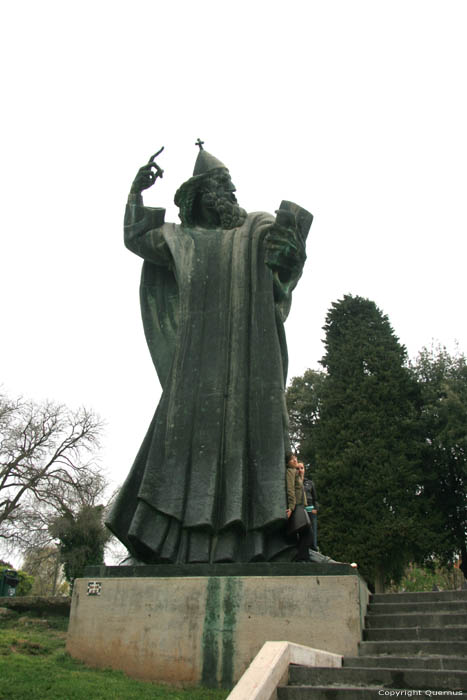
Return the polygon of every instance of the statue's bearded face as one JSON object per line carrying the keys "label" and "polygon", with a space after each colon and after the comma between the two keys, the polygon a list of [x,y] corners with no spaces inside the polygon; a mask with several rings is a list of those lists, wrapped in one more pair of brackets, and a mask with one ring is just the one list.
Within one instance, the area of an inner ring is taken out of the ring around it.
{"label": "statue's bearded face", "polygon": [[199,195],[199,203],[200,211],[204,212],[208,215],[211,224],[216,224],[225,229],[230,229],[242,225],[246,217],[246,212],[238,204],[235,194],[236,189],[232,182],[228,171],[221,171],[210,176],[204,183]]}

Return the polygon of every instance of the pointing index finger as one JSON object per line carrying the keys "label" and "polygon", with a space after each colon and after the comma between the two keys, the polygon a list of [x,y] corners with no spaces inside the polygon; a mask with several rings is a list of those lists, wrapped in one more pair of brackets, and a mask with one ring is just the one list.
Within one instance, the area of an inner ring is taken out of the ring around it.
{"label": "pointing index finger", "polygon": [[148,161],[148,163],[151,163],[164,149],[164,147],[162,147],[162,148],[153,155],[152,155]]}

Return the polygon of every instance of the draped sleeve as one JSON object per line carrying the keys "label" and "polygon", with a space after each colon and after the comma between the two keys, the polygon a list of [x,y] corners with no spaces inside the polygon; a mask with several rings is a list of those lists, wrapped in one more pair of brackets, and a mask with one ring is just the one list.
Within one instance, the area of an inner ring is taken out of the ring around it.
{"label": "draped sleeve", "polygon": [[124,226],[124,245],[131,251],[144,259],[140,287],[140,301],[142,318],[147,344],[162,387],[164,388],[174,355],[179,318],[178,317],[179,297],[173,257],[167,240],[177,237],[179,226],[164,222],[165,209],[146,207],[142,203],[142,198],[138,195],[134,198],[130,195],[125,213]]}
{"label": "draped sleeve", "polygon": [[164,223],[165,210],[161,208],[144,207],[141,203],[129,200],[126,207],[124,223],[124,241],[127,248],[145,260],[159,266],[171,267],[173,261],[165,236],[167,229],[173,229],[175,225]]}

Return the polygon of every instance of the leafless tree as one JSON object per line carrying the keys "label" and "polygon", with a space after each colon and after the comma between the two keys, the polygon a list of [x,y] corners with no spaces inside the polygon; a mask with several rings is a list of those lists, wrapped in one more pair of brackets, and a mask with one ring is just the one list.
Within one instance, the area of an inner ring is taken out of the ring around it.
{"label": "leafless tree", "polygon": [[64,582],[63,567],[60,560],[60,550],[54,545],[50,545],[46,547],[34,549],[29,549],[25,557],[21,569],[34,577],[34,582],[30,595],[53,596],[57,595],[60,585]]}
{"label": "leafless tree", "polygon": [[58,516],[73,515],[83,506],[96,504],[108,485],[96,458],[103,422],[92,412],[84,408],[73,411],[62,405],[46,402],[40,404],[20,398],[13,400],[0,393],[0,543],[24,550],[32,547],[45,546],[51,539],[48,529],[51,521]]}

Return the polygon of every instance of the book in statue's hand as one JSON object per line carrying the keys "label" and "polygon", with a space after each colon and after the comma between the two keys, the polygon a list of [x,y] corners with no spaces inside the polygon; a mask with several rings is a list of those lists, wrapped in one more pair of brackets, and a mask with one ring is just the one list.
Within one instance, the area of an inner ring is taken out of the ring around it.
{"label": "book in statue's hand", "polygon": [[276,223],[281,226],[293,229],[297,231],[303,244],[305,241],[313,220],[313,215],[303,208],[293,202],[285,200],[282,200],[279,208],[276,212]]}

